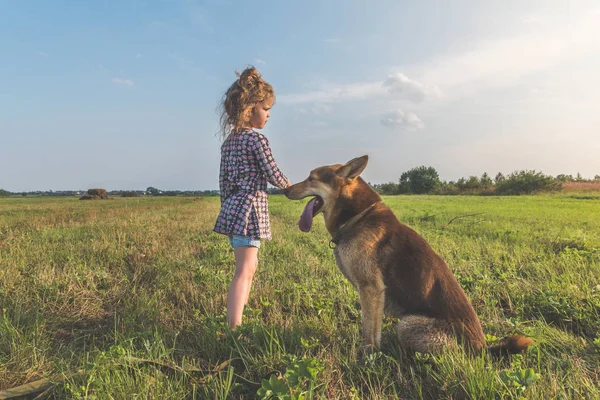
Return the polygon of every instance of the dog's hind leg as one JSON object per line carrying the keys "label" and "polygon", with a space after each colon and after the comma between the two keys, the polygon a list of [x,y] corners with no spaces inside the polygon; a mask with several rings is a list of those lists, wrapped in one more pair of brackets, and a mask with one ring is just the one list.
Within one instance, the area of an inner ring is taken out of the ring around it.
{"label": "dog's hind leg", "polygon": [[397,327],[399,339],[401,347],[422,353],[434,353],[443,347],[453,343],[452,337],[448,333],[450,328],[448,322],[443,320],[419,315],[404,315],[400,320]]}
{"label": "dog's hind leg", "polygon": [[381,340],[381,334],[383,314],[385,298],[385,288],[381,282],[381,285],[375,285],[363,286],[358,288],[362,313],[363,343],[363,351],[369,353],[375,348],[379,348]]}

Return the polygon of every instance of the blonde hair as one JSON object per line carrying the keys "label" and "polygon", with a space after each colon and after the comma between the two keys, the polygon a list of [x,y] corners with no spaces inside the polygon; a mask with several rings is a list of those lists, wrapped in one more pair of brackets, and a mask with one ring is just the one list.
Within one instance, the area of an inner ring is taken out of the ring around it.
{"label": "blonde hair", "polygon": [[230,133],[238,131],[248,122],[245,114],[257,104],[266,100],[271,100],[275,101],[275,95],[273,87],[261,77],[261,75],[255,67],[250,66],[240,74],[236,72],[236,74],[239,78],[226,91],[220,104],[220,131],[222,138],[226,138]]}

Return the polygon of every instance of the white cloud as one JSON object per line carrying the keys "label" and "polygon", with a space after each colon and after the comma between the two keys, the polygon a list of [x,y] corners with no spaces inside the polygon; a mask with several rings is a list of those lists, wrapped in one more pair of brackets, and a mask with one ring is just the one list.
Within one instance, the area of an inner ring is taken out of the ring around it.
{"label": "white cloud", "polygon": [[318,115],[327,114],[331,114],[333,110],[333,108],[326,104],[318,103],[311,107],[310,109],[313,114]]}
{"label": "white cloud", "polygon": [[[456,42],[445,54],[433,56],[416,64],[398,66],[394,71],[400,71],[380,80],[369,80],[347,83],[321,85],[310,91],[291,93],[277,97],[280,103],[300,107],[299,113],[312,114],[311,107],[317,104],[331,105],[356,100],[369,100],[360,104],[358,119],[365,119],[364,124],[374,118],[386,128],[401,131],[420,131],[426,128],[432,135],[438,135],[451,126],[457,133],[456,143],[461,143],[478,129],[484,137],[492,126],[500,126],[503,133],[513,130],[544,131],[543,117],[530,116],[536,109],[548,109],[546,102],[559,110],[561,104],[570,110],[589,126],[597,119],[589,109],[597,103],[598,81],[592,71],[600,53],[600,12],[588,12],[584,15],[575,13],[551,18],[544,14],[524,18],[522,23],[505,30],[504,34],[493,36],[480,35],[468,42]],[[589,84],[573,82],[578,75],[569,72],[584,71],[581,81],[590,80]],[[584,130],[566,126],[562,131],[573,134]],[[344,103],[343,107],[356,110],[355,106]],[[440,149],[447,147],[443,140],[439,142]],[[521,154],[533,154],[528,150],[520,150]],[[333,117],[323,116],[334,125]],[[386,109],[396,110],[383,115]],[[416,139],[421,135],[410,135]]]}
{"label": "white cloud", "polygon": [[326,103],[339,102],[349,100],[365,100],[375,98],[382,98],[387,96],[391,93],[399,93],[403,99],[418,103],[428,98],[434,98],[441,97],[441,91],[436,85],[427,85],[409,78],[404,73],[396,73],[388,76],[386,81],[357,83],[333,85],[325,85],[323,89],[309,92],[278,96],[278,100],[285,104],[318,103]]}
{"label": "white cloud", "polygon": [[42,51],[38,51],[38,53],[41,57],[48,58],[49,56],[48,54]]}
{"label": "white cloud", "polygon": [[[427,99],[441,97],[441,92],[436,86],[424,84],[412,79],[401,73],[396,73],[388,76],[385,81],[337,85],[326,85],[323,89],[310,92],[278,96],[278,102],[290,105],[301,104],[310,104],[297,109],[297,113],[318,115],[331,114],[333,109],[329,104],[352,100],[386,99],[395,94],[400,94],[401,99],[416,103],[420,103]],[[385,116],[381,121],[384,126],[395,127],[401,126],[407,129],[419,130],[425,128],[423,123],[412,111],[411,113],[398,110]]]}
{"label": "white cloud", "polygon": [[328,103],[349,100],[363,100],[384,95],[386,94],[386,90],[382,86],[381,82],[374,82],[370,83],[345,84],[341,85],[328,85],[323,89],[310,92],[278,96],[278,102],[285,104],[320,103]]}
{"label": "white cloud", "polygon": [[385,114],[380,121],[381,124],[389,128],[403,128],[411,130],[421,130],[424,128],[424,124],[417,115],[409,111],[405,112],[399,109],[398,109]]}
{"label": "white cloud", "polygon": [[535,13],[531,14],[525,15],[520,18],[520,21],[524,24],[535,24],[544,23],[548,22],[548,18],[539,13]]}
{"label": "white cloud", "polygon": [[[402,98],[417,103],[432,98],[448,97],[458,98],[489,87],[508,85],[535,72],[545,71],[571,61],[600,51],[600,12],[593,11],[581,16],[574,16],[561,23],[543,24],[533,31],[529,29],[502,37],[479,41],[467,49],[443,56],[431,59],[422,64],[403,67],[404,73],[393,73],[383,82],[360,82],[347,84],[329,85],[315,91],[278,96],[282,104],[298,104],[314,102],[329,103],[350,100],[362,100],[383,97],[388,93],[400,93]],[[524,23],[539,23],[548,20],[544,14],[534,14],[523,18]],[[339,40],[332,38],[324,40],[333,43]]]}
{"label": "white cloud", "polygon": [[388,89],[390,93],[400,93],[408,100],[417,103],[424,101],[428,97],[441,97],[441,92],[437,86],[433,85],[427,85],[409,78],[404,74],[399,72],[394,74],[389,75],[387,79],[383,82],[383,86]]}
{"label": "white cloud", "polygon": [[254,61],[255,64],[266,65],[266,62],[264,60],[257,58],[255,58]]}
{"label": "white cloud", "polygon": [[295,109],[297,113],[302,114],[322,115],[331,114],[334,108],[326,104],[318,103],[313,106],[306,108],[308,107],[299,107]]}
{"label": "white cloud", "polygon": [[142,54],[138,52],[136,55],[136,59],[140,59],[143,58],[143,54]]}
{"label": "white cloud", "polygon": [[112,82],[118,85],[129,87],[134,87],[134,82],[133,84],[132,80],[119,78],[112,78]]}
{"label": "white cloud", "polygon": [[[521,78],[540,71],[546,71],[577,59],[600,51],[600,13],[588,13],[584,16],[569,18],[564,22],[544,25],[534,31],[528,30],[501,38],[480,41],[469,49],[432,60],[425,64],[411,68],[423,81],[434,82],[444,89],[444,93],[460,97],[466,92],[473,92],[488,87],[505,86]],[[540,14],[525,19],[530,23],[543,21],[545,17]]]}
{"label": "white cloud", "polygon": [[317,121],[312,121],[310,124],[311,127],[316,128],[326,128],[330,126],[329,122],[316,120]]}

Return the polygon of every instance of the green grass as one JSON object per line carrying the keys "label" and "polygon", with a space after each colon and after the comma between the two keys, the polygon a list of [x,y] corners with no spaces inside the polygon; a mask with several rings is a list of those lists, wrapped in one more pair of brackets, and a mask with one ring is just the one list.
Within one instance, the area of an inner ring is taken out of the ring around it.
{"label": "green grass", "polygon": [[491,341],[512,333],[524,333],[536,341],[526,354],[505,360],[469,356],[460,350],[450,350],[436,357],[407,354],[396,344],[393,319],[385,319],[381,352],[359,362],[356,351],[360,342],[360,312],[357,293],[337,269],[321,216],[317,217],[311,233],[305,234],[296,228],[304,202],[291,202],[279,195],[269,199],[274,240],[264,243],[259,253],[259,266],[241,330],[232,334],[225,322],[226,292],[234,271],[234,256],[225,237],[211,232],[219,207],[219,198],[119,198],[109,201],[78,201],[72,198],[0,198],[0,391],[45,377],[57,384],[49,395],[58,398],[154,398],[158,399],[251,398],[286,392],[308,398],[497,399],[592,399],[600,397],[600,196],[559,195],[522,197],[439,196],[398,196],[385,198],[402,222],[420,232],[446,261],[469,296]]}

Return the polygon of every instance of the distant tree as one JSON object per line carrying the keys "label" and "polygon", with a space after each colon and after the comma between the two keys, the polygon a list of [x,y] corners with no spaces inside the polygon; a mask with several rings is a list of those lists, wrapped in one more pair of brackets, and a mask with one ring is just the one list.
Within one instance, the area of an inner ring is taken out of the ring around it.
{"label": "distant tree", "polygon": [[456,183],[453,181],[445,182],[445,181],[440,184],[438,191],[439,194],[446,195],[455,195],[460,193],[460,191]]}
{"label": "distant tree", "polygon": [[393,195],[398,193],[398,184],[397,184],[393,182],[389,182],[377,186],[379,187],[377,188],[380,192],[381,193],[385,195]]}
{"label": "distant tree", "polygon": [[0,190],[0,196],[9,196],[10,194],[11,193],[5,190],[1,189]]}
{"label": "distant tree", "polygon": [[125,191],[121,193],[122,198],[123,197],[138,197],[140,196],[139,193],[138,193],[134,191]]}
{"label": "distant tree", "polygon": [[595,175],[594,177],[594,181],[600,181],[600,175]]}
{"label": "distant tree", "polygon": [[547,176],[540,172],[525,170],[511,173],[504,181],[496,185],[495,193],[506,195],[515,195],[530,194],[543,191],[553,191],[562,189],[562,183],[551,176]]}
{"label": "distant tree", "polygon": [[146,190],[146,192],[150,195],[154,195],[152,196],[158,195],[162,192],[160,190],[153,187],[148,187]]}
{"label": "distant tree", "polygon": [[420,194],[433,193],[438,189],[441,184],[438,172],[432,167],[419,166],[403,173],[400,178],[399,183],[399,193],[409,193]]}
{"label": "distant tree", "polygon": [[556,180],[563,182],[569,182],[574,181],[574,179],[572,175],[560,174],[556,176]]}
{"label": "distant tree", "polygon": [[581,174],[578,172],[576,177],[575,180],[575,181],[579,182],[584,181],[584,180]]}
{"label": "distant tree", "polygon": [[481,188],[486,189],[487,189],[493,186],[493,182],[492,180],[486,172],[485,171],[481,177],[480,182],[480,184]]}
{"label": "distant tree", "polygon": [[465,183],[465,188],[468,189],[472,190],[479,189],[480,187],[480,182],[478,177],[476,176],[470,176],[466,182]]}
{"label": "distant tree", "polygon": [[500,172],[496,175],[494,181],[496,185],[504,181],[505,179],[504,175]]}

